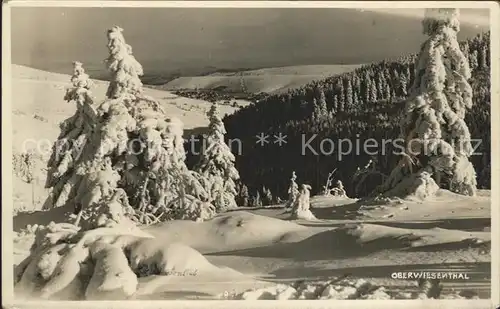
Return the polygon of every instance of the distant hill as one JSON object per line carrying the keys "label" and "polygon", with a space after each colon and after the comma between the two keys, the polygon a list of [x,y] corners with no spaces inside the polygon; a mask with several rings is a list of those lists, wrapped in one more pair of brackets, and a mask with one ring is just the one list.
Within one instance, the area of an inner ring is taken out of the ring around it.
{"label": "distant hill", "polygon": [[160,87],[166,90],[202,89],[221,90],[229,92],[270,93],[279,93],[303,86],[315,80],[323,79],[329,76],[353,71],[362,65],[304,65],[300,66],[292,66],[267,68],[237,72],[218,72],[203,76],[192,76],[180,77],[173,80]]}

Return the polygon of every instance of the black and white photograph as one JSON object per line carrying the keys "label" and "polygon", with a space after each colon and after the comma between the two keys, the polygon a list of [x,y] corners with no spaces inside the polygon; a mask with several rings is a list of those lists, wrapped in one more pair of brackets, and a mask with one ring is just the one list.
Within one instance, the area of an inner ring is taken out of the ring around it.
{"label": "black and white photograph", "polygon": [[2,71],[2,195],[3,281],[4,306],[30,302],[36,308],[50,302],[118,301],[114,305],[142,301],[193,301],[211,308],[210,301],[224,301],[230,309],[245,304],[231,301],[249,301],[258,309],[260,300],[307,301],[302,305],[337,308],[334,301],[349,300],[364,308],[368,304],[356,300],[406,300],[427,309],[427,301],[442,300],[450,308],[492,308],[499,305],[499,139],[491,134],[499,132],[499,4],[494,2],[404,2],[278,1],[144,1],[13,1],[3,4]]}

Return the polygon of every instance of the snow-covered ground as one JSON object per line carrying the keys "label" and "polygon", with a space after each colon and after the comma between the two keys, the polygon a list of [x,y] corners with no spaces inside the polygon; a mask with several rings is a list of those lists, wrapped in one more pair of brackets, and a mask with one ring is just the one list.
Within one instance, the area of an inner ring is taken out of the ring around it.
{"label": "snow-covered ground", "polygon": [[[152,276],[140,278],[136,299],[168,299],[179,298],[200,299],[224,297],[249,299],[254,298],[270,299],[278,294],[268,289],[283,289],[283,285],[295,286],[302,281],[316,288],[327,289],[327,282],[346,275],[352,282],[348,285],[339,283],[329,288],[339,291],[339,287],[354,285],[361,279],[374,287],[381,287],[393,297],[405,298],[419,291],[416,280],[399,280],[390,278],[392,273],[407,271],[460,272],[468,273],[470,280],[443,280],[443,296],[465,291],[482,298],[489,298],[490,264],[489,197],[456,203],[432,202],[425,206],[426,210],[416,209],[417,205],[410,205],[405,215],[396,220],[379,219],[336,220],[334,209],[339,210],[354,204],[337,205],[333,199],[330,207],[321,208],[322,212],[312,210],[319,219],[322,214],[331,213],[330,219],[321,219],[316,223],[287,221],[282,209],[264,209],[252,211],[235,211],[220,215],[209,221],[198,223],[190,221],[172,221],[148,227],[143,230],[156,237],[157,245],[165,246],[170,243],[182,243],[202,253],[209,263],[203,263],[180,252],[172,260],[182,260],[182,266],[194,270],[179,276]],[[20,215],[14,218],[15,229],[30,223],[46,224],[63,212],[60,208],[49,212]],[[333,292],[317,292],[325,298],[349,297],[357,290],[352,288],[342,296]],[[471,216],[461,217],[452,215],[454,211],[463,211],[467,208],[474,212]],[[253,294],[242,294],[247,290],[260,289]],[[16,246],[21,254],[23,245],[20,243]],[[301,293],[312,287],[304,286],[297,296]],[[387,207],[399,209],[397,205]],[[216,265],[213,269],[205,265]]]}
{"label": "snow-covered ground", "polygon": [[[443,294],[452,297],[458,292],[469,291],[468,297],[475,295],[481,298],[490,297],[490,203],[490,191],[480,191],[477,197],[464,197],[442,190],[434,198],[424,203],[408,201],[377,205],[367,204],[360,200],[319,196],[312,198],[311,209],[318,221],[292,221],[282,208],[241,209],[225,213],[205,222],[171,221],[144,228],[144,231],[156,237],[144,251],[174,243],[186,245],[195,250],[174,250],[167,255],[183,275],[156,275],[139,278],[139,285],[133,299],[203,299],[226,298],[239,299],[352,298],[415,298],[419,291],[416,280],[392,279],[391,273],[409,271],[466,272],[470,280],[443,280]],[[62,100],[65,87],[69,85],[69,76],[50,73],[14,65],[12,85],[13,147],[16,157],[22,153],[24,140],[47,141],[42,146],[47,153],[34,158],[34,180],[29,184],[20,170],[14,170],[13,184],[14,210],[37,210],[33,212],[21,212],[14,216],[14,231],[18,232],[29,224],[47,224],[52,221],[60,222],[66,209],[60,208],[44,212],[38,211],[48,193],[43,187],[45,178],[44,169],[52,143],[59,134],[58,123],[73,114],[75,106]],[[177,97],[169,92],[147,89],[147,93],[160,101],[167,112],[179,116],[188,130],[208,124],[205,113],[211,104],[207,102]],[[28,236],[15,239],[15,263],[19,263],[26,255],[32,240]],[[102,97],[107,83],[98,82],[93,92],[96,97]],[[221,107],[222,113],[235,111],[230,106]]]}

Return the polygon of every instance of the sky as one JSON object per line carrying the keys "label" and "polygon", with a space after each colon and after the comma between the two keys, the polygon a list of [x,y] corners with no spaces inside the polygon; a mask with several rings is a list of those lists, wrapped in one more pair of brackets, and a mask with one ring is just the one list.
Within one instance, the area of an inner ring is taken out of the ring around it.
{"label": "sky", "polygon": [[[425,38],[421,33],[421,19],[424,9],[372,9],[368,10],[329,8],[180,8],[112,8],[90,7],[84,8],[58,7],[16,8],[11,9],[12,62],[37,68],[62,73],[70,73],[73,60],[82,61],[89,72],[101,73],[105,71],[103,60],[107,55],[105,31],[113,25],[118,25],[124,29],[124,36],[133,49],[135,56],[150,74],[180,72],[185,75],[191,70],[197,71],[209,67],[230,69],[312,64],[346,64],[365,63],[417,52],[421,43]],[[477,9],[461,10],[461,31],[458,38],[470,37],[489,28],[489,11]]]}

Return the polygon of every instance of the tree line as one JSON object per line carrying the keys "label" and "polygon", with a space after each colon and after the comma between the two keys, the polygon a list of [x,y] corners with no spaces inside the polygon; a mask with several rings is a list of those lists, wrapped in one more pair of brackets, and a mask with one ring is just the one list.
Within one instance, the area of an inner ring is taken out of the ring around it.
{"label": "tree line", "polygon": [[[254,194],[264,186],[279,196],[286,196],[289,175],[295,170],[299,182],[311,184],[314,192],[318,194],[330,171],[336,168],[335,178],[344,182],[348,196],[364,196],[370,193],[392,169],[399,158],[393,154],[394,145],[389,143],[375,154],[362,148],[340,156],[338,149],[331,149],[330,145],[338,146],[338,140],[349,139],[355,149],[356,143],[363,146],[369,138],[379,142],[398,139],[400,131],[399,127],[402,107],[414,78],[416,54],[412,54],[393,60],[388,59],[363,66],[353,71],[313,82],[285,93],[268,96],[225,117],[224,122],[227,131],[226,139],[240,139],[243,145],[242,154],[236,154],[236,165],[242,180]],[[490,188],[491,155],[490,150],[490,33],[486,32],[461,42],[460,47],[468,60],[472,71],[471,83],[473,90],[474,107],[467,112],[466,121],[477,148],[476,153],[471,159],[476,171],[478,188]],[[371,175],[360,187],[353,183],[353,175],[371,159],[378,172]],[[256,144],[256,134],[270,135],[270,143],[263,146]],[[286,144],[280,145],[273,143],[273,135],[278,134],[286,135]],[[304,142],[311,140],[309,146],[317,152],[303,150]],[[324,152],[320,149],[322,140]]]}

